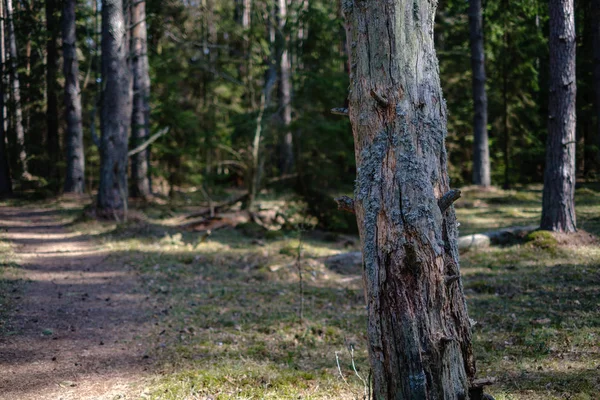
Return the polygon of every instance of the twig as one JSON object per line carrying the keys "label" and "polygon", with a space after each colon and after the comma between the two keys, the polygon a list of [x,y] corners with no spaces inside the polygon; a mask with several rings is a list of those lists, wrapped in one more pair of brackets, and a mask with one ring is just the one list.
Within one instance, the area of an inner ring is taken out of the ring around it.
{"label": "twig", "polygon": [[364,379],[358,372],[355,365],[354,356],[354,347],[350,345],[351,360],[353,369],[356,375],[360,380],[363,384],[364,390],[364,398],[367,399],[368,391],[368,385],[366,381]]}
{"label": "twig", "polygon": [[299,275],[300,302],[299,318],[301,323],[303,321],[304,299],[304,285],[303,278],[301,261],[302,249],[302,232],[303,231],[299,230],[299,243],[297,248],[296,265]]}
{"label": "twig", "polygon": [[210,213],[210,217],[213,218],[215,215],[214,205],[212,200],[207,191],[204,187],[203,183],[201,186],[200,184],[200,192],[201,190],[203,196],[207,199],[209,206]]}
{"label": "twig", "polygon": [[336,350],[335,354],[338,371],[340,375],[340,376],[346,385],[349,385],[347,381],[343,375],[340,365],[339,360],[338,352]]}

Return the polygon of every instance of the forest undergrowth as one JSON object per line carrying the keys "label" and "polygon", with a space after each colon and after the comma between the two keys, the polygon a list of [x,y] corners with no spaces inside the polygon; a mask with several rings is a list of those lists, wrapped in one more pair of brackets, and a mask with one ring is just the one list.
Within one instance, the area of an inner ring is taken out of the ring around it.
{"label": "forest undergrowth", "polygon": [[[145,383],[143,398],[162,399],[362,398],[369,375],[366,347],[366,320],[360,264],[329,264],[328,257],[359,249],[358,237],[297,228],[278,232],[230,228],[215,230],[209,234],[180,229],[172,222],[181,218],[175,206],[163,205],[143,209],[146,218],[120,224],[81,220],[81,206],[65,209],[72,231],[95,239],[111,253],[111,260],[135,269],[151,306],[154,331],[145,340],[147,358],[154,363],[153,377]],[[461,255],[463,283],[471,318],[475,320],[474,341],[479,377],[495,377],[498,382],[487,390],[498,400],[595,399],[600,389],[600,247],[597,242],[571,243],[552,236],[533,235],[504,246],[471,251]],[[456,207],[462,235],[510,226],[536,224],[541,211],[541,187],[530,186],[514,191],[466,189]],[[600,192],[595,188],[578,189],[576,199],[579,227],[591,234],[600,236]],[[60,207],[60,203],[50,202],[47,207]]]}

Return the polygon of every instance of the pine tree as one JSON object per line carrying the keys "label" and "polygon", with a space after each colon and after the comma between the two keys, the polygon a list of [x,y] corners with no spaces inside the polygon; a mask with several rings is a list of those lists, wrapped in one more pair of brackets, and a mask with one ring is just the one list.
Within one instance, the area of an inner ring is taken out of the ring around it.
{"label": "pine tree", "polygon": [[576,180],[575,173],[575,129],[576,123],[575,119],[576,88],[575,67],[576,41],[573,0],[550,0],[549,4],[550,26],[549,46],[550,50],[550,82],[548,132],[541,225],[541,229],[568,233],[576,231],[576,220],[574,198]]}

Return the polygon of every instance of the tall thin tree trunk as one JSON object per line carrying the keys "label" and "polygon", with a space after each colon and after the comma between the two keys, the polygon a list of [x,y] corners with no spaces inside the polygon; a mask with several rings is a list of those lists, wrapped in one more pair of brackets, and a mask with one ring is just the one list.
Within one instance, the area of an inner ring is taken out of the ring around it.
{"label": "tall thin tree trunk", "polygon": [[373,381],[373,399],[415,399],[432,400],[469,398],[469,388],[475,373],[471,328],[460,278],[455,211],[450,202],[439,201],[450,192],[445,145],[447,116],[439,78],[439,69],[433,42],[435,1],[406,2],[401,0],[356,0],[343,2],[351,67],[350,77],[349,112],[355,143],[357,171],[355,205],[363,253],[363,271],[368,319],[368,345]]}
{"label": "tall thin tree trunk", "polygon": [[47,54],[46,82],[47,98],[46,120],[47,128],[47,150],[49,158],[49,177],[57,187],[60,176],[57,164],[61,157],[60,151],[58,125],[58,86],[57,82],[58,68],[57,62],[58,56],[57,42],[59,33],[59,22],[56,13],[58,5],[56,0],[45,0],[46,8],[47,42],[46,46]]}
{"label": "tall thin tree trunk", "polygon": [[7,112],[8,90],[7,90],[10,84],[8,78],[6,71],[7,71],[6,61],[7,61],[6,47],[5,26],[5,12],[4,1],[0,0],[0,59],[2,70],[2,76],[1,76],[3,88],[2,93],[1,93],[3,105],[1,110],[3,123],[3,128],[6,134],[8,130],[8,116]]}
{"label": "tall thin tree trunk", "polygon": [[127,62],[127,30],[124,17],[122,0],[102,0],[102,95],[101,128],[102,134],[100,152],[101,159],[100,174],[100,182],[98,194],[98,215],[111,218],[125,212],[127,207],[128,188],[127,184],[128,136],[131,120],[131,104],[129,74]]}
{"label": "tall thin tree trunk", "polygon": [[490,177],[490,163],[487,124],[487,97],[485,85],[486,80],[483,27],[483,21],[481,0],[470,0],[469,13],[470,37],[473,97],[474,103],[474,110],[473,127],[474,133],[473,156],[473,184],[483,186],[490,186],[491,182]]}
{"label": "tall thin tree trunk", "polygon": [[12,87],[12,92],[15,111],[14,122],[16,134],[17,151],[19,152],[18,157],[20,164],[22,177],[28,179],[30,176],[28,171],[27,156],[25,145],[25,135],[23,125],[23,116],[21,102],[20,83],[18,70],[17,53],[17,49],[14,25],[13,16],[13,7],[12,0],[6,0],[6,16],[8,20],[8,27],[10,62],[10,68]]}
{"label": "tall thin tree trunk", "polygon": [[[267,29],[270,46],[270,52],[268,60],[269,66],[265,73],[263,88],[260,99],[260,103],[256,120],[255,132],[252,147],[252,161],[247,179],[249,185],[248,189],[249,195],[245,207],[248,211],[254,211],[256,199],[260,190],[261,185],[264,161],[260,152],[262,144],[263,130],[263,120],[265,111],[271,103],[273,89],[277,81],[277,72],[275,55],[276,51],[275,36],[275,27],[272,22],[269,22]],[[268,21],[273,21],[275,19],[268,15],[264,18]],[[266,14],[270,12],[267,8]]]}
{"label": "tall thin tree trunk", "polygon": [[62,33],[63,47],[64,74],[65,80],[64,96],[67,126],[66,137],[66,158],[67,164],[65,177],[64,192],[69,193],[84,193],[85,187],[85,156],[83,140],[81,95],[79,81],[79,66],[76,51],[76,0],[64,0]]}
{"label": "tall thin tree trunk", "polygon": [[596,173],[600,176],[600,0],[592,0],[592,15],[591,19],[592,23],[592,35],[594,54],[593,52],[594,70],[594,79],[595,101],[596,118],[597,122],[596,131],[596,142],[597,150],[595,166],[596,164]]}
{"label": "tall thin tree trunk", "polygon": [[[139,145],[149,138],[149,120],[150,108],[149,104],[150,88],[149,68],[147,50],[147,37],[145,1],[138,1],[132,5],[132,18],[131,43],[132,65],[133,93],[132,130],[131,136],[133,148]],[[133,197],[146,198],[150,195],[149,168],[149,160],[150,148],[131,157],[131,192]]]}
{"label": "tall thin tree trunk", "polygon": [[3,1],[0,0],[0,197],[12,194],[12,182],[10,174],[9,160],[6,145],[6,127],[5,120],[6,116],[5,109],[5,65],[4,22],[4,10]]}
{"label": "tall thin tree trunk", "polygon": [[280,70],[279,105],[282,114],[281,118],[282,126],[281,170],[282,174],[290,173],[294,165],[293,136],[290,127],[292,116],[292,108],[291,101],[292,97],[291,72],[291,66],[288,47],[289,45],[289,35],[286,31],[287,15],[287,0],[278,0],[278,28],[280,36],[279,46],[280,46],[278,54],[279,58],[278,62]]}
{"label": "tall thin tree trunk", "polygon": [[576,220],[574,202],[575,180],[575,154],[576,144],[575,140],[576,114],[575,106],[576,100],[576,71],[575,67],[576,51],[576,37],[574,17],[574,5],[573,0],[549,0],[550,30],[549,44],[550,52],[550,82],[548,131],[541,225],[541,229],[562,232],[576,232]]}

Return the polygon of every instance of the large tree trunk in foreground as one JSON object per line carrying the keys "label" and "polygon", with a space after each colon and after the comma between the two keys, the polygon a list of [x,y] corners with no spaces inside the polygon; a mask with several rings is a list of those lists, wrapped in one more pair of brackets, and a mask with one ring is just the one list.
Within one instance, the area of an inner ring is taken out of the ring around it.
{"label": "large tree trunk in foreground", "polygon": [[593,56],[594,72],[595,108],[597,121],[596,132],[596,144],[597,148],[596,159],[596,173],[600,175],[600,0],[592,0],[592,12],[593,14],[591,18],[592,24],[593,46],[594,52]]}
{"label": "large tree trunk in foreground", "polygon": [[45,4],[46,10],[47,42],[46,46],[47,54],[46,82],[47,102],[46,116],[47,134],[47,151],[49,159],[48,177],[51,181],[55,189],[59,188],[59,184],[60,176],[57,164],[61,157],[60,150],[58,124],[58,85],[57,81],[58,69],[57,63],[59,58],[57,43],[60,28],[58,17],[56,14],[58,5],[56,0],[46,0]]}
{"label": "large tree trunk in foreground", "polygon": [[399,0],[350,0],[343,3],[351,68],[349,103],[349,115],[354,135],[357,167],[356,200],[355,207],[362,245],[368,320],[368,344],[373,381],[373,397],[377,399],[466,399],[475,373],[475,365],[471,342],[471,328],[460,278],[456,220],[453,207],[440,207],[437,201],[450,190],[445,147],[446,125],[446,109],[440,85],[438,64],[433,41],[435,6],[431,1],[406,2]]}
{"label": "large tree trunk in foreground", "polygon": [[486,77],[485,70],[485,63],[481,0],[470,0],[469,15],[472,76],[472,80],[474,107],[473,132],[474,133],[473,156],[473,184],[483,186],[490,186],[491,182],[490,177],[490,164],[487,125],[487,98],[485,86]]}
{"label": "large tree trunk in foreground", "polygon": [[102,81],[103,85],[102,98],[101,126],[102,134],[100,152],[101,157],[100,180],[98,195],[98,212],[99,216],[112,217],[119,214],[126,210],[128,193],[127,181],[128,141],[128,135],[131,119],[131,101],[130,96],[129,73],[127,63],[126,28],[124,20],[122,0],[103,0],[102,5]]}
{"label": "large tree trunk in foreground", "polygon": [[[149,69],[147,51],[147,38],[145,0],[132,4],[132,21],[131,42],[132,64],[133,94],[132,129],[132,147],[136,147],[149,138],[149,106],[150,86]],[[131,157],[131,193],[133,197],[146,198],[150,195],[149,168],[149,161],[150,147]]]}
{"label": "large tree trunk in foreground", "polygon": [[65,0],[63,11],[63,53],[65,84],[64,93],[67,126],[66,137],[66,158],[67,164],[65,177],[64,192],[69,193],[83,193],[85,188],[84,172],[85,168],[85,157],[83,141],[81,96],[79,82],[79,67],[76,52],[76,25],[75,0]]}
{"label": "large tree trunk in foreground", "polygon": [[10,65],[12,88],[12,93],[15,110],[14,109],[15,117],[14,124],[15,126],[18,157],[20,163],[22,176],[29,179],[26,149],[25,151],[25,135],[23,125],[23,120],[21,103],[20,84],[17,59],[17,49],[14,25],[13,16],[14,13],[12,0],[6,0],[6,16],[8,20],[8,37],[9,43]]}
{"label": "large tree trunk in foreground", "polygon": [[574,202],[575,180],[575,159],[576,139],[575,135],[576,115],[575,105],[576,101],[576,78],[575,74],[576,38],[573,0],[550,0],[549,4],[550,24],[550,36],[549,40],[550,56],[549,60],[550,72],[549,115],[542,212],[541,229],[562,232],[576,232],[576,220]]}

